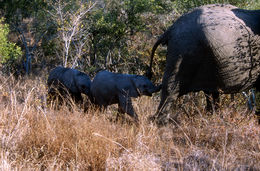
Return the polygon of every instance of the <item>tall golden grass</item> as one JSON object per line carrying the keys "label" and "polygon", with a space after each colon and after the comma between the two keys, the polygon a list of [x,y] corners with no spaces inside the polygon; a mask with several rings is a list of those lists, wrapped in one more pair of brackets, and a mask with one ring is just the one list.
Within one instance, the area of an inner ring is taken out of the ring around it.
{"label": "tall golden grass", "polygon": [[17,81],[12,77],[0,77],[1,96],[0,109],[0,133],[1,137],[0,152],[0,170],[7,170],[131,170],[235,170],[260,169],[260,129],[253,114],[249,112],[244,104],[239,102],[240,98],[235,102],[231,102],[223,98],[222,109],[212,114],[207,114],[203,108],[203,102],[198,106],[196,101],[199,97],[188,96],[180,100],[176,109],[172,112],[176,121],[165,126],[159,126],[148,121],[148,117],[155,113],[158,103],[158,97],[141,97],[133,101],[134,107],[140,119],[140,125],[132,124],[128,116],[116,122],[115,117],[117,109],[113,105],[103,112],[92,107],[86,112],[76,106],[71,109],[65,106],[58,110],[54,110],[46,104],[45,78],[29,78]]}

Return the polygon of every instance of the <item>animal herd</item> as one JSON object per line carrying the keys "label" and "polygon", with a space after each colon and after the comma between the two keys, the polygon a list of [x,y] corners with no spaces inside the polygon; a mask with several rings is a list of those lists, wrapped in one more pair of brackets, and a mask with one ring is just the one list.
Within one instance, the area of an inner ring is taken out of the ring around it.
{"label": "animal herd", "polygon": [[[133,109],[131,102],[131,97],[137,97],[143,95],[150,95],[161,90],[161,100],[156,113],[153,118],[158,119],[169,114],[171,106],[177,98],[190,92],[195,92],[202,91],[213,98],[213,103],[217,103],[219,99],[219,91],[225,94],[236,93],[255,87],[256,91],[260,91],[260,10],[244,10],[231,5],[215,4],[210,4],[196,8],[177,19],[171,27],[160,36],[152,48],[150,66],[147,76],[133,75],[114,73],[103,71],[99,72],[92,81],[87,75],[74,69],[58,67],[51,71],[48,81],[49,86],[53,83],[61,82],[73,98],[78,101],[82,101],[81,93],[88,95],[93,103],[103,107],[113,104],[118,103],[119,108],[119,112],[127,113],[137,120],[139,119]],[[161,86],[156,86],[151,83],[153,59],[156,49],[160,44],[167,45],[167,51],[166,64]],[[51,88],[48,93],[54,93]],[[260,115],[258,119],[260,124]]]}
{"label": "animal herd", "polygon": [[62,98],[71,99],[78,104],[83,104],[83,99],[80,93],[82,93],[88,96],[91,102],[101,108],[105,108],[109,105],[114,104],[118,104],[118,111],[121,113],[126,113],[130,115],[136,121],[138,121],[138,117],[133,108],[131,98],[135,98],[143,95],[150,96],[154,93],[160,91],[161,86],[156,86],[147,78],[143,76],[139,75],[135,75],[115,73],[110,72],[105,70],[98,72],[92,82],[88,75],[75,69],[67,68],[61,67],[63,66],[58,66],[51,71],[48,78],[47,83],[49,88],[48,92],[49,96],[53,101],[57,97],[59,102],[63,102]]}

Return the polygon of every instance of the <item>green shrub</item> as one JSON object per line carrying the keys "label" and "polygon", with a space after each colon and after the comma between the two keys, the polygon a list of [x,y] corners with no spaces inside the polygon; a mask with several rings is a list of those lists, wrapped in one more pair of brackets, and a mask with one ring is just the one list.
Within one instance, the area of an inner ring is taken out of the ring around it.
{"label": "green shrub", "polygon": [[174,3],[176,11],[181,14],[186,12],[195,7],[202,6],[200,5],[213,4],[219,3],[222,4],[230,4],[236,6],[240,8],[247,9],[256,9],[260,7],[260,5],[259,0],[250,0],[252,1],[244,0],[176,0]]}
{"label": "green shrub", "polygon": [[22,54],[21,48],[14,43],[10,42],[8,39],[9,29],[9,25],[4,23],[4,19],[2,17],[0,20],[0,62],[2,66],[5,70],[11,71],[14,66],[13,67],[14,62],[18,60],[18,59]]}

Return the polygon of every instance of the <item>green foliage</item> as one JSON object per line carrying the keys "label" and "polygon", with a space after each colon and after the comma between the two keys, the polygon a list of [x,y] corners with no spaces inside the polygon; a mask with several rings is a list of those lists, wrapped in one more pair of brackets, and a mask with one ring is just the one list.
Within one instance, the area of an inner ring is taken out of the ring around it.
{"label": "green foliage", "polygon": [[[92,42],[90,51],[91,65],[95,65],[99,68],[107,68],[113,70],[127,71],[134,66],[142,66],[143,64],[139,57],[137,58],[142,52],[137,52],[136,43],[141,43],[143,47],[147,42],[145,41],[141,42],[137,42],[136,37],[138,36],[142,36],[147,33],[150,29],[155,24],[156,20],[152,20],[150,19],[152,15],[156,15],[165,14],[169,13],[172,9],[171,2],[166,0],[161,1],[147,0],[104,0],[103,8],[102,6],[90,14],[89,18],[91,22],[91,30],[90,28],[91,38]],[[140,49],[143,51],[145,49]]]}
{"label": "green foliage", "polygon": [[8,24],[4,24],[3,22],[4,20],[2,17],[0,20],[0,63],[6,68],[13,67],[11,66],[22,54],[21,48],[19,47],[14,43],[10,42],[8,39],[9,28]]}
{"label": "green foliage", "polygon": [[46,6],[45,0],[1,0],[0,6],[0,10],[4,15],[7,21],[7,23],[17,23],[21,22],[24,18],[28,18],[32,16],[37,14],[39,11],[43,11],[43,10]]}
{"label": "green foliage", "polygon": [[[50,28],[51,22],[48,22],[47,18],[49,18],[46,12],[47,7],[46,0],[2,0],[0,4],[0,13],[6,18],[5,22],[9,24],[10,28],[10,39],[22,48],[23,54],[22,58],[19,65],[20,66],[19,73],[23,73],[22,68],[22,64],[25,70],[28,74],[30,71],[27,66],[31,66],[33,62],[37,65],[43,65],[43,59],[37,57],[43,57],[47,52],[51,48],[44,48],[49,46],[50,39],[55,36],[54,29]],[[28,56],[32,56],[32,60],[27,58]],[[13,64],[12,63],[14,69],[17,64]],[[13,36],[15,32],[17,36]],[[43,42],[43,36],[45,39]],[[40,42],[41,46],[38,46]]]}
{"label": "green foliage", "polygon": [[244,0],[175,0],[174,3],[176,11],[181,14],[186,12],[195,7],[197,7],[203,5],[210,4],[214,4],[218,3],[221,4],[230,4],[236,6],[240,8],[249,9],[255,9],[259,8],[260,4],[259,5],[259,0],[250,0],[252,1]]}

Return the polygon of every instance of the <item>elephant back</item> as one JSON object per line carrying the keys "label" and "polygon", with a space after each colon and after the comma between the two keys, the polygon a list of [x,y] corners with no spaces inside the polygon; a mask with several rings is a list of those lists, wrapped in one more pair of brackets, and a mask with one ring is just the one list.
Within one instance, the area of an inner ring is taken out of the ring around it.
{"label": "elephant back", "polygon": [[[259,32],[255,31],[260,29],[260,11],[255,11],[241,10],[231,5],[227,5],[213,4],[199,7],[181,17],[169,28],[171,31],[170,37],[168,43],[168,54],[174,56],[178,56],[182,58],[182,62],[177,70],[181,71],[178,76],[182,80],[183,84],[192,84],[194,87],[188,87],[192,90],[198,90],[203,88],[207,89],[220,89],[225,93],[229,93],[236,92],[250,88],[256,80],[260,71],[260,39]],[[175,63],[176,58],[168,58],[166,64]],[[189,82],[193,79],[193,83]]]}
{"label": "elephant back", "polygon": [[61,79],[63,75],[63,74],[67,69],[61,66],[58,66],[56,67],[50,71],[50,73],[48,77],[47,84],[49,86],[51,86],[52,84],[56,84],[54,85],[58,84],[59,81],[62,82],[62,79]]}

